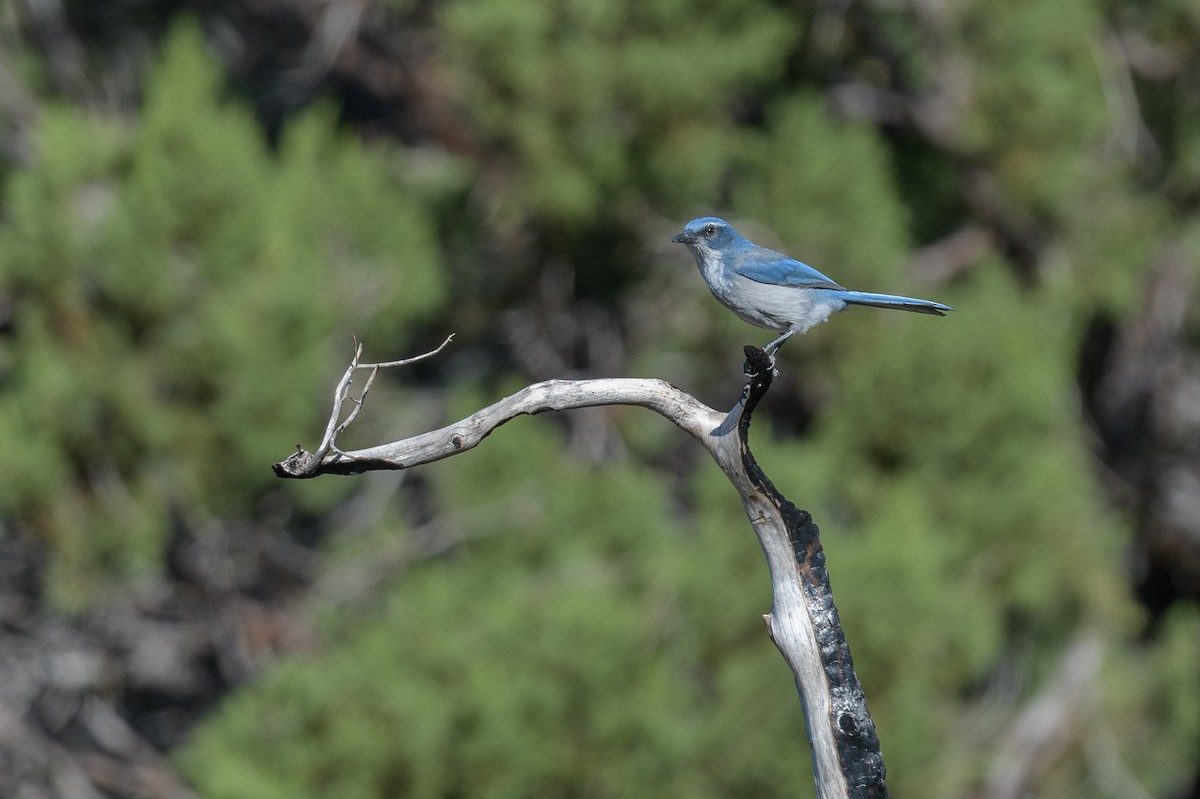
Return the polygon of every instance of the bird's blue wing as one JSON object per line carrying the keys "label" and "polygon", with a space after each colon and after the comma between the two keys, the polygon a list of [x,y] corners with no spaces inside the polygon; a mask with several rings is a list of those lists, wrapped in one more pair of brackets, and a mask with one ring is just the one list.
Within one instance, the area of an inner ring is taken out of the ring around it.
{"label": "bird's blue wing", "polygon": [[843,287],[808,265],[771,250],[759,247],[738,255],[733,264],[736,272],[740,275],[756,282],[773,285],[814,288],[842,289]]}

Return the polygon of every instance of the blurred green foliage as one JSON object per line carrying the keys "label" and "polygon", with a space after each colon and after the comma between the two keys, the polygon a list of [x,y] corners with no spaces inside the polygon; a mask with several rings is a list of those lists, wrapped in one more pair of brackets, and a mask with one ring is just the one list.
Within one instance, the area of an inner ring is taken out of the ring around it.
{"label": "blurred green foliage", "polygon": [[592,2],[576,0],[529,4],[518,0],[487,2],[461,0],[444,5],[439,14],[448,52],[447,66],[457,83],[461,101],[473,128],[501,153],[486,169],[504,172],[502,210],[510,220],[532,213],[544,222],[577,227],[613,213],[612,200],[633,190],[656,202],[675,203],[682,197],[711,197],[738,147],[727,108],[740,95],[779,77],[802,28],[799,20],[768,3],[757,2],[752,10],[736,0],[716,0],[700,8],[683,0]]}
{"label": "blurred green foliage", "polygon": [[[76,610],[158,568],[173,507],[197,516],[248,517],[277,486],[264,466],[300,435],[315,435],[353,330],[379,351],[409,355],[418,325],[455,319],[455,307],[494,313],[463,346],[497,358],[500,300],[529,288],[502,278],[532,268],[484,239],[541,238],[543,261],[599,270],[618,303],[638,307],[649,285],[665,294],[629,358],[639,364],[708,360],[729,368],[713,392],[731,404],[738,391],[736,344],[763,339],[710,302],[682,251],[662,278],[643,244],[651,214],[682,223],[690,212],[715,210],[748,220],[754,238],[797,254],[849,286],[927,295],[900,273],[913,247],[970,221],[962,169],[985,173],[988,211],[1034,227],[1051,242],[1036,273],[997,250],[935,294],[961,310],[946,320],[850,309],[785,352],[784,376],[816,388],[819,412],[803,440],[763,412],[751,440],[772,481],[823,525],[833,584],[897,796],[967,796],[984,781],[1005,723],[1003,686],[1023,700],[1044,687],[1068,641],[1085,632],[1106,642],[1104,673],[1083,721],[1152,795],[1178,789],[1200,748],[1200,617],[1174,610],[1153,640],[1140,640],[1120,553],[1127,527],[1108,507],[1094,476],[1073,384],[1082,330],[1092,312],[1130,313],[1162,243],[1195,231],[1112,147],[1101,43],[1105,19],[1145,13],[1133,4],[975,2],[938,30],[949,59],[971,72],[944,151],[912,148],[871,121],[838,119],[828,108],[809,15],[773,2],[451,1],[437,6],[438,65],[478,148],[424,184],[400,145],[356,143],[319,107],[288,123],[278,149],[268,149],[249,112],[228,99],[193,27],[177,28],[150,74],[140,115],[123,121],[55,105],[43,111],[35,136],[40,157],[7,180],[0,236],[0,290],[15,307],[0,394],[0,433],[23,466],[0,484],[0,514],[19,519],[48,546],[47,586],[61,608]],[[770,601],[765,566],[733,490],[709,463],[673,460],[681,439],[616,410],[612,429],[636,455],[585,464],[555,419],[516,420],[476,450],[421,470],[427,514],[457,546],[395,574],[371,608],[319,606],[321,649],[287,657],[223,704],[177,759],[204,797],[791,796],[811,790],[807,745],[790,675],[760,627]],[[893,10],[860,8],[896,63],[863,67],[921,88],[942,77],[912,20]],[[507,361],[502,367],[448,372],[449,398],[434,416],[456,418],[526,381]],[[1038,780],[1048,793],[1114,794],[1083,745],[1066,752]],[[1186,193],[1200,170],[1200,113],[1181,107],[1164,161]],[[286,487],[298,515],[331,513],[359,484],[330,478]],[[392,507],[365,540],[414,536],[415,515]],[[1200,31],[1189,5],[1162,1],[1150,29],[1168,37],[1182,18]],[[441,235],[479,226],[474,259]],[[329,559],[363,554],[363,540],[332,540]],[[493,393],[465,383],[502,371]]]}
{"label": "blurred green foliage", "polygon": [[[37,122],[38,160],[10,180],[0,238],[0,291],[11,297],[16,331],[7,348],[9,390],[0,393],[0,433],[25,462],[0,484],[0,512],[28,519],[33,533],[49,546],[47,587],[63,608],[79,609],[159,565],[173,507],[195,519],[252,513],[255,500],[274,485],[266,454],[319,422],[334,364],[349,357],[351,331],[404,347],[404,325],[435,313],[446,294],[429,221],[422,207],[381,159],[334,130],[332,117],[318,109],[293,125],[278,153],[269,153],[249,112],[219,98],[219,77],[194,26],[177,29],[147,87],[144,111],[133,125],[62,107],[50,107]],[[316,492],[325,508],[346,490],[332,485]]]}
{"label": "blurred green foliage", "polygon": [[1086,178],[1094,148],[1102,144],[1106,130],[1106,102],[1096,61],[1101,18],[1092,0],[1067,0],[1051,6],[1031,0],[1020,0],[1014,3],[973,3],[963,15],[957,44],[972,64],[972,86],[961,135],[963,148],[988,164],[1006,198],[1031,215],[1054,217],[1064,212],[1090,188]]}

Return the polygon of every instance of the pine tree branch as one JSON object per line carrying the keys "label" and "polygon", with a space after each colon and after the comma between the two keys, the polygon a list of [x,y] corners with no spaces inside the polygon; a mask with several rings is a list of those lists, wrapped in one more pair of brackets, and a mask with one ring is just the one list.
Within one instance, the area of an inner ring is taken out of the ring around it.
{"label": "pine tree branch", "polygon": [[[747,443],[752,412],[770,388],[774,374],[767,355],[758,348],[746,346],[747,372],[753,374],[742,399],[729,413],[718,412],[663,380],[627,378],[580,380],[551,380],[533,384],[451,425],[390,443],[353,451],[341,451],[331,444],[319,457],[301,449],[272,468],[283,478],[310,478],[325,474],[355,474],[368,471],[405,469],[459,454],[476,446],[496,428],[521,415],[608,405],[633,405],[655,411],[695,438],[712,456],[737,491],[768,561],[773,591],[772,611],[765,616],[770,636],[793,671],[808,728],[818,797],[825,799],[886,797],[885,773],[879,743],[834,605],[818,530],[810,515],[785,499],[757,465]],[[348,395],[348,378],[359,365],[356,357],[335,394],[335,409],[326,433],[346,429],[337,423],[341,403]]]}

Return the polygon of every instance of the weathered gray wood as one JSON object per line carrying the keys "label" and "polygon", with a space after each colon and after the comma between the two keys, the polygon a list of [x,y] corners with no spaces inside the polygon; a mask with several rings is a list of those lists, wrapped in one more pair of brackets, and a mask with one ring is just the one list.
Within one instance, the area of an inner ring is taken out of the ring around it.
{"label": "weathered gray wood", "polygon": [[[818,530],[808,513],[798,509],[777,491],[755,462],[748,444],[749,424],[755,406],[771,387],[772,371],[766,355],[758,348],[746,347],[747,365],[754,373],[741,402],[729,413],[718,412],[665,381],[654,379],[551,380],[531,385],[444,428],[369,448],[342,452],[334,441],[349,421],[337,424],[343,399],[347,399],[351,376],[356,369],[378,367],[353,363],[335,394],[335,408],[317,457],[301,449],[272,468],[282,478],[310,478],[326,474],[354,474],[373,470],[406,469],[465,452],[474,447],[498,427],[517,416],[607,405],[632,405],[652,409],[688,433],[706,448],[740,495],[746,514],[767,558],[773,592],[772,612],[765,616],[770,636],[793,671],[808,730],[819,799],[886,797],[885,771],[878,741],[834,606]],[[354,401],[356,414],[366,392]]]}

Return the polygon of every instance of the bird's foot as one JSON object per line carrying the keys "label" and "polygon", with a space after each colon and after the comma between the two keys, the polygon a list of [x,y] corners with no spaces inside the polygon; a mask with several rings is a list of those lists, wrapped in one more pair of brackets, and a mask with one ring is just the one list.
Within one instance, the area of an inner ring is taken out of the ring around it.
{"label": "bird's foot", "polygon": [[[767,368],[771,371],[772,377],[776,379],[780,377],[780,373],[776,366],[776,358],[774,354],[768,351],[764,350],[764,352],[767,356],[768,360]],[[747,360],[743,365],[743,375],[748,378],[753,379],[759,376],[760,372],[752,370],[750,363]]]}

